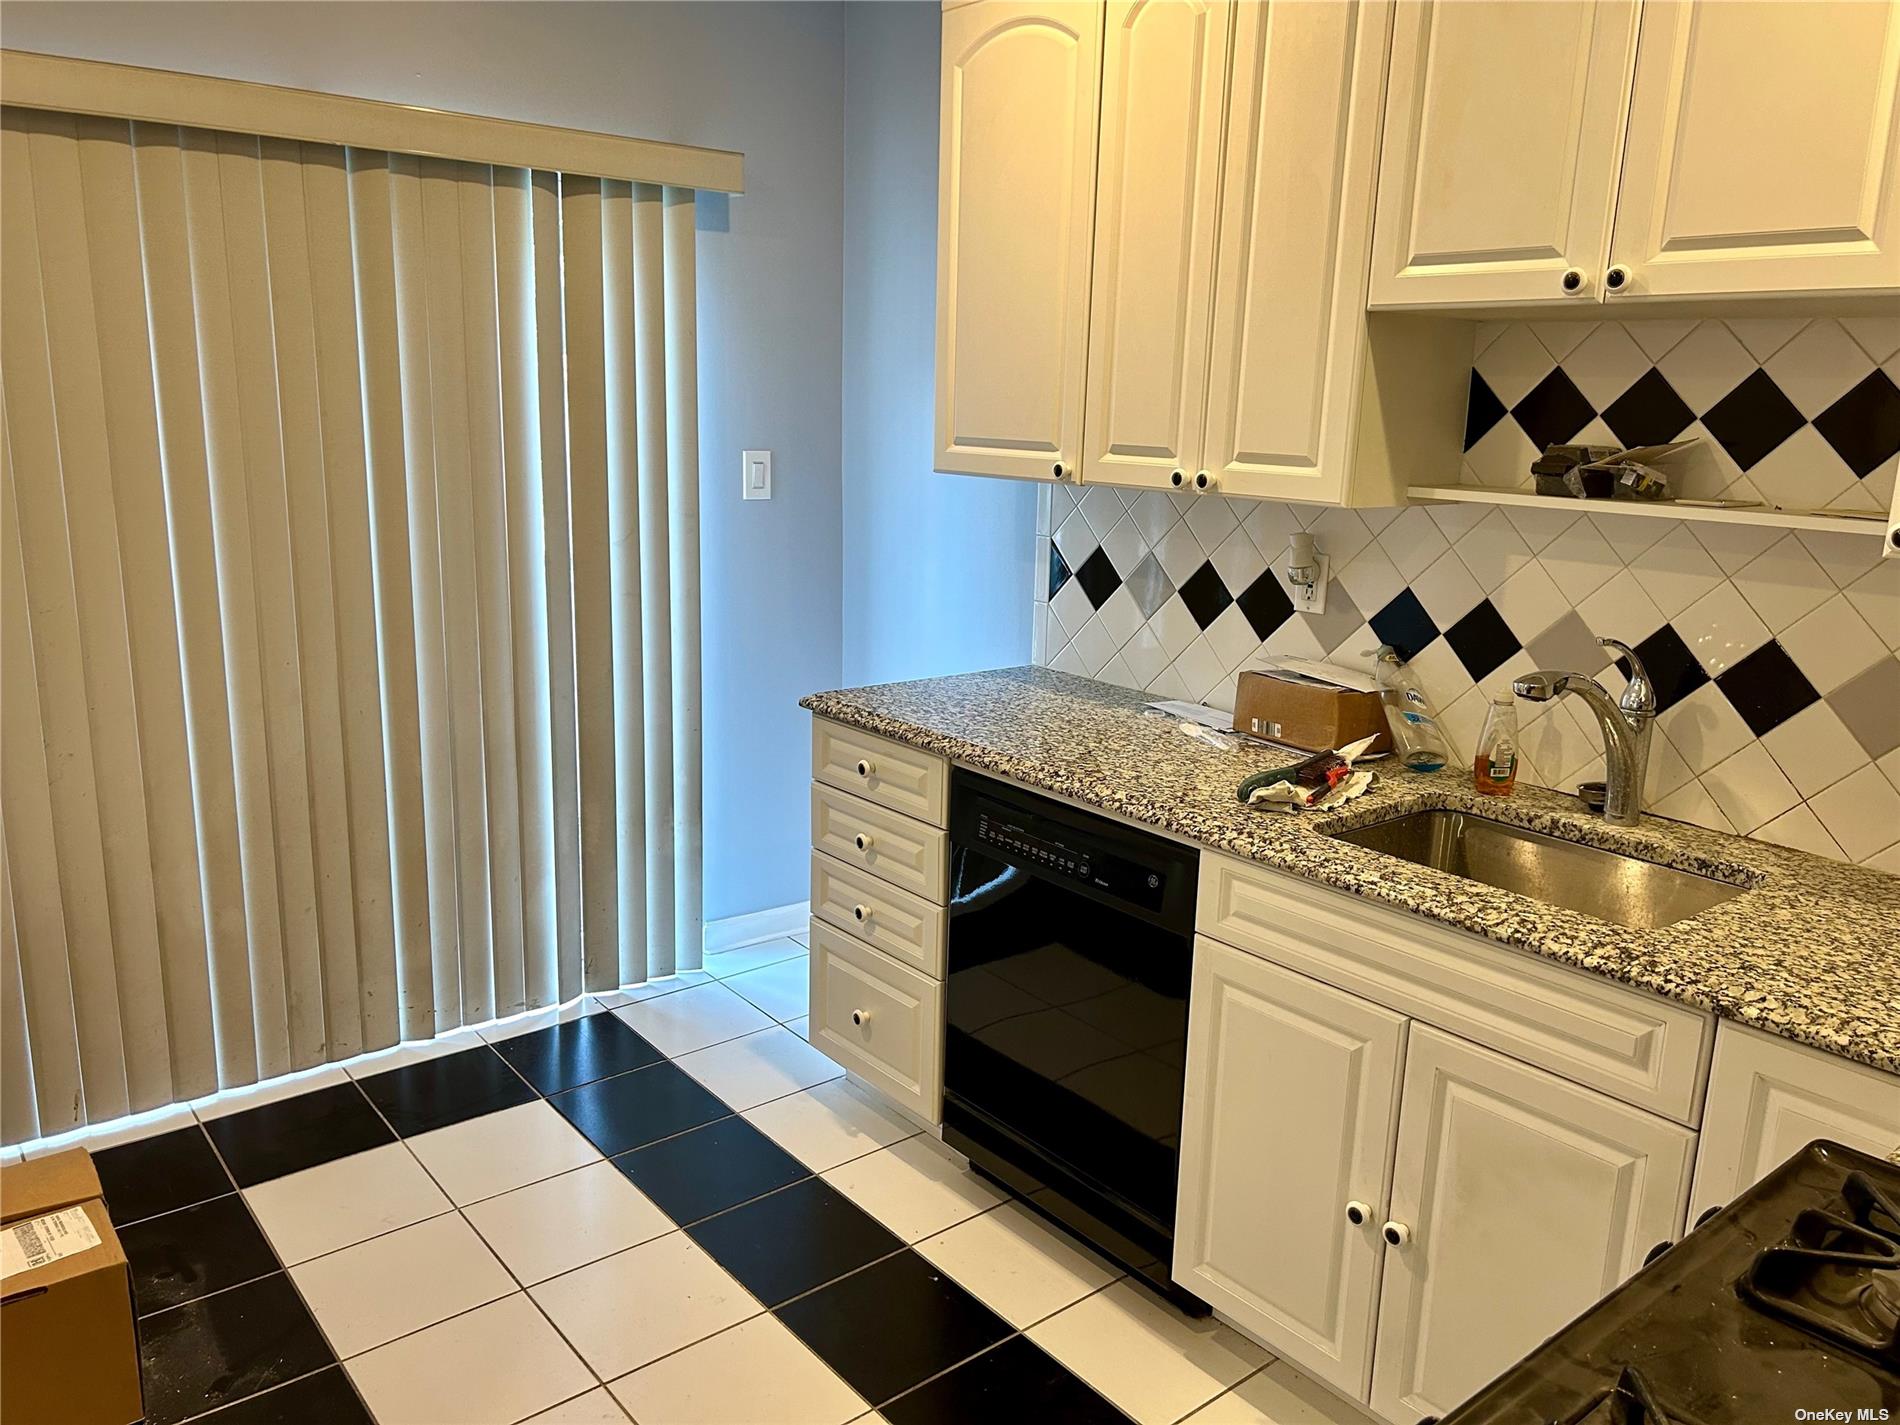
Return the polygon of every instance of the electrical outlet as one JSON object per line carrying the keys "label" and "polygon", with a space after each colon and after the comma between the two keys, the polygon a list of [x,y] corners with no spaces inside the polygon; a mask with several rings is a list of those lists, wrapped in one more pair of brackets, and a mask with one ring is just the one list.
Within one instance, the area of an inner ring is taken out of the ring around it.
{"label": "electrical outlet", "polygon": [[1326,605],[1326,592],[1329,579],[1330,559],[1323,553],[1316,555],[1317,577],[1310,590],[1288,583],[1288,587],[1294,609],[1300,613],[1324,614]]}

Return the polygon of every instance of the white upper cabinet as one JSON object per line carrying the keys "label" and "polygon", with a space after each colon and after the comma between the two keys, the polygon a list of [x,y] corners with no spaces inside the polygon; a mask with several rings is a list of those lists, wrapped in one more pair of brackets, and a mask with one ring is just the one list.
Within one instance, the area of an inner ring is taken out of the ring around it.
{"label": "white upper cabinet", "polygon": [[1114,0],[1107,6],[1082,478],[1090,482],[1153,486],[1184,485],[1199,467],[1227,64],[1234,7],[1221,0]]}
{"label": "white upper cabinet", "polygon": [[1632,296],[1705,296],[1768,292],[1784,294],[1893,293],[1900,285],[1900,7],[1894,1],[1674,0],[1643,7],[1628,140],[1610,252],[1612,263],[1629,274],[1622,290]]}
{"label": "white upper cabinet", "polygon": [[1371,282],[1374,308],[1417,305],[1540,303],[1596,299],[1601,291],[1635,37],[1634,0],[1404,0],[1398,7],[1388,89]]}
{"label": "white upper cabinet", "polygon": [[1103,13],[1100,3],[984,1],[945,11],[942,24],[936,380],[936,467],[945,471],[1048,479],[1072,472],[1081,450]]}

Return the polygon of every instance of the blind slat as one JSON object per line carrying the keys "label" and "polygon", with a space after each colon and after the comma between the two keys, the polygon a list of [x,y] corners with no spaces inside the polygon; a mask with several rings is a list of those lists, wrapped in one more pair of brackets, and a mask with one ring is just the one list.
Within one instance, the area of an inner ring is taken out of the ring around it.
{"label": "blind slat", "polygon": [[702,762],[699,487],[698,483],[695,204],[693,190],[668,187],[663,200],[668,457],[671,497],[668,520],[672,619],[674,807],[685,811],[676,817],[674,901],[680,969],[696,969],[702,965],[704,937],[703,882]]}

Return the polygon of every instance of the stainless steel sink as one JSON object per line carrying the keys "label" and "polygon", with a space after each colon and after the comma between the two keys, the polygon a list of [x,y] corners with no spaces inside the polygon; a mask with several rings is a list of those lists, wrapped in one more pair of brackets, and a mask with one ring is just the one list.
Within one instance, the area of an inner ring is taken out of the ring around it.
{"label": "stainless steel sink", "polygon": [[1454,810],[1425,810],[1332,835],[1338,838],[1402,859],[1625,926],[1648,929],[1668,926],[1740,894],[1743,887],[1604,849],[1583,845]]}

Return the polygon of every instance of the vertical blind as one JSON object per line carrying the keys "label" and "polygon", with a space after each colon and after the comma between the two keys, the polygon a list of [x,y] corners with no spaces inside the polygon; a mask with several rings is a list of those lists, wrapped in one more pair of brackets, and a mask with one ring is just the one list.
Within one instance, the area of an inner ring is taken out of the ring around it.
{"label": "vertical blind", "polygon": [[58,1132],[698,964],[702,937],[693,191],[105,118],[0,110],[0,695],[0,1134],[7,1143]]}

